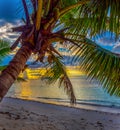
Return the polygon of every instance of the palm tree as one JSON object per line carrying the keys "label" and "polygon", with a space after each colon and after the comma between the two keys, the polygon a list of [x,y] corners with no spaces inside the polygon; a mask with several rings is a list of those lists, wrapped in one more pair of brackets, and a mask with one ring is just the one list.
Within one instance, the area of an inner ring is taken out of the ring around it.
{"label": "palm tree", "polygon": [[[87,38],[86,37],[89,32],[89,37],[95,36],[96,34],[101,33],[107,30],[109,30],[116,33],[116,37],[118,38],[120,26],[119,28],[120,15],[119,11],[120,7],[119,0],[74,0],[27,0],[29,1],[22,0],[23,5],[25,14],[24,25],[11,29],[15,32],[20,32],[21,34],[19,37],[11,47],[11,51],[15,49],[19,41],[22,45],[8,66],[4,70],[0,76],[0,98],[2,99],[16,79],[21,71],[24,70],[25,65],[31,54],[37,54],[38,57],[35,62],[44,62],[45,57],[47,57],[48,65],[46,65],[48,68],[46,75],[50,77],[49,81],[52,82],[57,81],[55,80],[60,79],[60,85],[63,84],[67,93],[70,98],[72,103],[76,102],[75,101],[75,97],[72,85],[70,81],[66,72],[64,64],[62,62],[62,55],[57,51],[53,45],[54,42],[62,44],[67,43],[69,47],[76,55],[72,61],[80,61],[82,67],[87,73],[91,78],[96,78],[102,83],[106,90],[112,94],[119,95],[119,55],[106,50],[102,48],[94,42]],[[61,28],[55,32],[55,28],[59,28],[57,27]],[[100,63],[102,67],[99,66]],[[111,76],[111,72],[113,73]]]}

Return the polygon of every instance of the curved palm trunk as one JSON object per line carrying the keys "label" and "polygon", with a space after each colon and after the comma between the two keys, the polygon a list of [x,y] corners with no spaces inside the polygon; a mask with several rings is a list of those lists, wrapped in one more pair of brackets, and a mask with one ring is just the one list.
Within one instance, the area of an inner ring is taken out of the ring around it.
{"label": "curved palm trunk", "polygon": [[17,78],[19,74],[24,68],[26,62],[30,56],[32,52],[32,48],[34,48],[28,43],[27,43],[23,45],[18,51],[11,62],[9,63],[8,67],[4,70],[3,71],[0,76],[0,97],[1,101],[2,99],[5,95],[11,86]]}

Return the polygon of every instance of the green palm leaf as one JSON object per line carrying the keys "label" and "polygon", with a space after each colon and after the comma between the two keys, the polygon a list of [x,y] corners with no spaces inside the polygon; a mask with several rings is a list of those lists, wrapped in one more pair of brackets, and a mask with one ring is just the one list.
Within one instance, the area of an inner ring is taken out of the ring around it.
{"label": "green palm leaf", "polygon": [[107,31],[109,30],[116,33],[117,37],[119,35],[120,25],[119,23],[120,19],[120,11],[119,13],[120,8],[120,4],[118,4],[120,1],[118,0],[88,0],[90,1],[86,3],[88,4],[81,5],[70,11],[61,18],[60,19],[61,23],[64,23],[64,26],[70,26],[72,27],[71,32],[78,32],[76,33],[87,35],[89,32],[90,34],[90,36],[97,35],[95,34],[101,33],[107,30]]}
{"label": "green palm leaf", "polygon": [[9,42],[1,40],[0,41],[0,62],[2,62],[2,60],[10,51],[10,49]]}
{"label": "green palm leaf", "polygon": [[120,28],[119,22],[120,20],[120,11],[119,13],[120,8],[120,4],[118,4],[120,1],[118,0],[91,0],[88,4],[81,7],[80,12],[80,17],[81,15],[84,19],[85,17],[85,23],[84,20],[79,22],[82,24],[83,28],[88,30],[89,28],[91,35],[98,33],[101,33],[103,31],[109,30],[116,33],[118,36]]}
{"label": "green palm leaf", "polygon": [[98,80],[99,83],[102,84],[103,88],[111,95],[113,95],[120,96],[120,78],[120,54],[116,54],[109,51],[105,49],[104,49],[98,45],[94,42],[88,39],[85,39],[84,43],[82,43],[78,49],[77,54],[74,59],[75,61],[76,59],[80,61],[80,65],[81,67],[86,73],[91,80],[94,79]]}
{"label": "green palm leaf", "polygon": [[59,81],[59,87],[64,87],[64,89],[69,97],[70,99],[72,104],[75,103],[75,99],[76,101],[75,97],[72,84],[66,72],[66,69],[63,63],[62,62],[62,57],[55,56],[52,52],[49,53],[53,56],[52,57],[53,62],[47,66],[48,68],[47,72],[45,74],[42,78],[44,79],[44,77],[49,77],[48,79],[48,83],[52,83],[57,81],[58,79]]}

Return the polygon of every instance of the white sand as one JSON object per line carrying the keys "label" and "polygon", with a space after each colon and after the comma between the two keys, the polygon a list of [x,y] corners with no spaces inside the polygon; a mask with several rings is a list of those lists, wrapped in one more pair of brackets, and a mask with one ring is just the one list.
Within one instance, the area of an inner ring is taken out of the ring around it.
{"label": "white sand", "polygon": [[48,104],[30,101],[8,98],[4,98],[4,99],[0,104],[0,130],[120,130],[120,115],[119,113],[115,113],[103,112],[92,110],[88,110],[73,108]]}

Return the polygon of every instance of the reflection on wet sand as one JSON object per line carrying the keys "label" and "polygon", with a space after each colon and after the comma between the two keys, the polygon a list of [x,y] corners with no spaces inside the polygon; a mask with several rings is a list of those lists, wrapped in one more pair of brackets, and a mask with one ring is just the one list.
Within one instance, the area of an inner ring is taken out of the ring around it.
{"label": "reflection on wet sand", "polygon": [[21,90],[20,96],[23,97],[28,97],[26,98],[31,97],[32,93],[32,91],[30,87],[30,82],[25,82],[23,86],[21,82],[21,88],[20,86]]}

